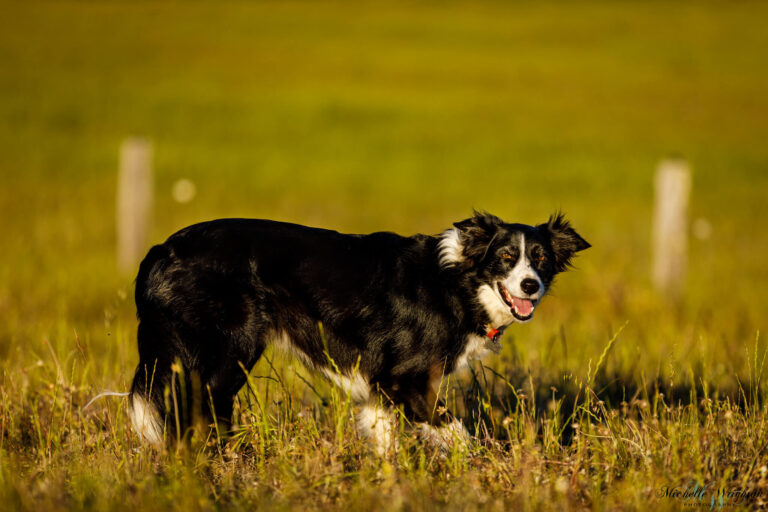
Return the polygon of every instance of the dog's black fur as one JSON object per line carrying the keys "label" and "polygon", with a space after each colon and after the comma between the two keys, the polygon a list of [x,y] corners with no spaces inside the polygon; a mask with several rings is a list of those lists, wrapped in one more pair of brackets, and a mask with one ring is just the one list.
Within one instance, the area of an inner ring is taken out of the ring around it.
{"label": "dog's black fur", "polygon": [[[140,360],[131,391],[133,397],[143,397],[148,408],[138,420],[162,422],[175,413],[182,426],[190,425],[192,410],[212,401],[216,416],[229,420],[234,396],[247,380],[243,368],[250,371],[271,340],[278,338],[310,366],[348,376],[357,371],[372,390],[380,390],[413,420],[439,426],[445,420],[435,416],[434,374],[454,371],[472,336],[486,337],[490,329],[501,330],[520,316],[495,322],[486,305],[477,295],[483,284],[496,288],[522,258],[529,263],[541,287],[529,302],[536,304],[558,273],[566,269],[574,252],[590,247],[559,214],[537,227],[506,223],[492,215],[477,213],[442,236],[417,235],[406,237],[389,232],[355,235],[268,220],[220,219],[187,227],[151,249],[139,267],[135,293],[138,319],[138,344]],[[370,399],[364,392],[359,400]]]}

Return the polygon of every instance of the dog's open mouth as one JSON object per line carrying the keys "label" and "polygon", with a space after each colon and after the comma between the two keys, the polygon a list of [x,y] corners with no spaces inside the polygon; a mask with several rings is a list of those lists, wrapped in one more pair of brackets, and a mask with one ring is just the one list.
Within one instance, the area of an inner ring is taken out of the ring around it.
{"label": "dog's open mouth", "polygon": [[503,300],[510,308],[511,312],[515,318],[521,321],[527,321],[532,317],[537,300],[524,299],[512,296],[500,281],[498,284],[498,289]]}

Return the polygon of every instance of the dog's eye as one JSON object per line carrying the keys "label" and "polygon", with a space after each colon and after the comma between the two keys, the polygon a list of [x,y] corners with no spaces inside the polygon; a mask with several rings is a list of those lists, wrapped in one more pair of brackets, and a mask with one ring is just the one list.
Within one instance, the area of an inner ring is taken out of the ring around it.
{"label": "dog's eye", "polygon": [[512,259],[511,253],[505,252],[500,256],[504,259]]}
{"label": "dog's eye", "polygon": [[543,255],[538,258],[538,262],[541,264],[543,264],[547,261],[547,257]]}

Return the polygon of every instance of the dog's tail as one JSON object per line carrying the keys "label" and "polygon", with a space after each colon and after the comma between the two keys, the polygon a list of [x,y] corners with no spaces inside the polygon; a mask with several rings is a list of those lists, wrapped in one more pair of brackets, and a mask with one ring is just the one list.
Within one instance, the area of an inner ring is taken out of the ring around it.
{"label": "dog's tail", "polygon": [[130,417],[133,429],[139,437],[156,446],[162,445],[164,441],[164,417],[161,413],[162,397],[158,391],[164,384],[156,373],[157,367],[157,357],[152,350],[154,346],[153,339],[146,333],[152,333],[155,325],[163,322],[153,298],[153,281],[161,278],[170,261],[171,252],[164,244],[153,246],[140,264],[135,286],[135,299],[139,321],[138,340],[140,358],[129,396]]}
{"label": "dog's tail", "polygon": [[129,414],[133,429],[139,436],[154,445],[158,446],[162,444],[163,440],[163,425],[160,420],[160,416],[154,405],[144,399],[140,394],[132,392],[119,392],[106,390],[93,397],[82,409],[83,412],[90,408],[93,403],[102,398],[108,396],[121,397],[129,397]]}
{"label": "dog's tail", "polygon": [[134,431],[142,438],[154,445],[162,445],[163,433],[162,425],[155,407],[138,394],[131,392],[118,392],[106,390],[93,397],[82,409],[83,412],[90,408],[93,403],[102,398],[108,396],[121,397],[129,397],[129,414]]}
{"label": "dog's tail", "polygon": [[150,401],[148,401],[139,393],[132,391],[130,394],[130,417],[133,428],[137,435],[153,445],[158,446],[163,445],[163,425],[159,412],[154,404]]}

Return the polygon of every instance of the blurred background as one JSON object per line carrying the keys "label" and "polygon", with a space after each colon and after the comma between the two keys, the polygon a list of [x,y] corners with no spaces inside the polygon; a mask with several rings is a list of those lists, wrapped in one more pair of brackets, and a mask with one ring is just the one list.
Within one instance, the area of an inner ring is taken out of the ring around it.
{"label": "blurred background", "polygon": [[[768,69],[766,65],[768,4],[756,2],[288,2],[2,2],[0,11],[0,351],[6,370],[26,369],[51,345],[62,359],[82,351],[90,357],[87,381],[98,385],[129,382],[136,359],[132,276],[116,272],[115,212],[120,143],[128,136],[146,137],[153,144],[154,204],[148,243],[158,243],[179,228],[198,221],[227,216],[271,218],[351,232],[439,233],[478,207],[513,222],[539,223],[561,208],[593,248],[577,257],[576,270],[565,274],[532,323],[509,330],[498,366],[583,374],[614,332],[627,323],[606,365],[627,378],[704,372],[711,381],[724,382],[745,371],[747,346],[752,347],[768,313],[765,224],[768,183]],[[682,155],[693,170],[688,271],[683,300],[678,306],[650,285],[654,169],[669,154]]]}

